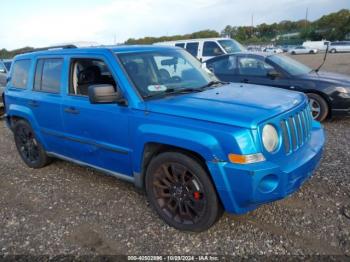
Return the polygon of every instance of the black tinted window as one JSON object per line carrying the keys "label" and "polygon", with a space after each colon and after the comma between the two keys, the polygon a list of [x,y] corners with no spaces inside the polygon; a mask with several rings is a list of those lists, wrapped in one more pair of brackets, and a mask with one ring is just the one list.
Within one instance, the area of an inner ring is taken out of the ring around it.
{"label": "black tinted window", "polygon": [[226,56],[212,62],[207,63],[207,67],[215,74],[234,74],[237,67],[236,61],[236,57],[232,56]]}
{"label": "black tinted window", "polygon": [[63,60],[64,59],[40,59],[37,64],[36,69],[34,85],[34,89],[40,91],[55,93],[59,93],[60,91]]}
{"label": "black tinted window", "polygon": [[273,69],[273,67],[263,61],[262,60],[250,57],[239,57],[238,60],[239,75],[254,76],[267,76],[268,71],[272,69]]}
{"label": "black tinted window", "polygon": [[186,50],[191,54],[196,57],[198,54],[198,49],[199,43],[197,42],[193,43],[187,43],[186,46]]}
{"label": "black tinted window", "polygon": [[12,86],[18,88],[26,88],[27,86],[29,73],[31,62],[31,60],[19,60],[14,63],[12,73]]}
{"label": "black tinted window", "polygon": [[217,43],[212,41],[208,41],[204,43],[203,50],[203,56],[217,56],[223,54],[223,53]]}
{"label": "black tinted window", "polygon": [[185,43],[176,43],[175,46],[183,48],[185,47]]}

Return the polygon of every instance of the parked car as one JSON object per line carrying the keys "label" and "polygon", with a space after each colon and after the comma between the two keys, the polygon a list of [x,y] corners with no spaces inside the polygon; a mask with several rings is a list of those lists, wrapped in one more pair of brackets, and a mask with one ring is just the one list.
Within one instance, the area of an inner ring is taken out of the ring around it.
{"label": "parked car", "polygon": [[281,48],[273,47],[268,47],[264,49],[263,52],[276,53],[283,53],[283,50]]}
{"label": "parked car", "polygon": [[11,60],[0,60],[0,117],[3,116],[4,112],[3,95],[4,91],[7,81],[7,75],[10,69],[11,65]]}
{"label": "parked car", "polygon": [[234,40],[229,38],[205,38],[201,39],[194,39],[173,41],[167,42],[163,42],[155,43],[155,45],[162,45],[175,46],[183,48],[203,62],[213,57],[224,54],[238,52],[247,50],[241,44]]}
{"label": "parked car", "polygon": [[145,189],[150,203],[162,219],[170,225],[181,230],[202,231],[214,224],[221,215],[222,206],[228,212],[240,214],[253,210],[263,204],[283,198],[297,190],[308,179],[319,163],[324,145],[324,132],[320,124],[312,120],[306,96],[301,93],[261,86],[222,83],[202,68],[198,60],[181,48],[155,46],[118,46],[95,48],[75,48],[35,52],[16,56],[11,71],[11,79],[5,90],[6,122],[14,134],[15,144],[22,159],[30,168],[40,168],[50,163],[50,158],[55,157],[91,167],[116,177],[132,182],[137,186]]}
{"label": "parked car", "polygon": [[330,44],[329,51],[331,53],[346,52],[350,52],[350,41],[336,41],[338,42],[333,42]]}
{"label": "parked car", "polygon": [[317,49],[319,51],[326,51],[327,47],[330,43],[330,41],[323,40],[321,41],[307,41],[303,42],[302,46],[303,46],[308,49]]}
{"label": "parked car", "polygon": [[318,49],[310,48],[303,46],[296,46],[296,47],[289,50],[289,53],[293,55],[300,54],[314,54],[318,53]]}
{"label": "parked car", "polygon": [[323,72],[317,72],[287,56],[263,53],[247,53],[228,54],[208,60],[205,65],[209,69],[222,81],[247,83],[254,84],[272,86],[292,90],[303,92],[309,97],[313,118],[321,122],[328,117],[337,116],[350,116],[350,77],[345,75]]}

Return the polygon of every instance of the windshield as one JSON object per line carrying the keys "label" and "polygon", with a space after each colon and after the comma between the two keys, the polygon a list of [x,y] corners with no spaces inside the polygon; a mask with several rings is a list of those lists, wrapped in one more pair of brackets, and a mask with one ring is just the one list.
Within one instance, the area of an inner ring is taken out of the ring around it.
{"label": "windshield", "polygon": [[168,50],[143,52],[137,53],[132,53],[118,54],[119,58],[130,78],[140,93],[144,97],[150,97],[161,94],[173,93],[175,91],[186,89],[199,89],[213,81],[217,81],[216,76],[211,75],[202,68],[200,62],[191,55],[185,50],[170,49]]}
{"label": "windshield", "polygon": [[218,41],[223,48],[224,48],[227,53],[232,53],[237,52],[246,51],[245,47],[244,47],[239,43],[231,39],[226,39],[228,40],[218,40]]}
{"label": "windshield", "polygon": [[279,66],[293,76],[301,75],[311,73],[312,69],[305,65],[291,58],[284,55],[273,55],[268,57],[268,59]]}

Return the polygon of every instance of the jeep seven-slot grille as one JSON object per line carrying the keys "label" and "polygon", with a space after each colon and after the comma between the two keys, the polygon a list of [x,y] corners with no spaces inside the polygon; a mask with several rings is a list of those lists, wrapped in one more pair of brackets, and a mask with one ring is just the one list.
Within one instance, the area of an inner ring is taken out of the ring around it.
{"label": "jeep seven-slot grille", "polygon": [[309,107],[306,107],[305,109],[290,117],[281,121],[280,126],[281,124],[283,142],[286,154],[288,154],[295,151],[308,141],[310,137],[311,130],[312,126],[312,118],[311,113]]}

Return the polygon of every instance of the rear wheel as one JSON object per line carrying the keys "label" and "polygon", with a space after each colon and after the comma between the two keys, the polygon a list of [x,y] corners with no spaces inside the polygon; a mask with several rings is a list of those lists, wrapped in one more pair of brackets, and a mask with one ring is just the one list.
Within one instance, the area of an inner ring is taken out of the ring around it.
{"label": "rear wheel", "polygon": [[318,121],[322,121],[325,120],[328,115],[329,111],[328,105],[327,103],[320,95],[312,93],[308,93],[310,94],[307,94],[309,101],[311,112],[314,119]]}
{"label": "rear wheel", "polygon": [[31,126],[27,122],[23,120],[18,120],[20,121],[16,122],[13,129],[16,147],[22,159],[26,164],[28,166],[32,168],[40,168],[45,166],[50,163],[50,159],[47,155],[43,147],[37,139]]}
{"label": "rear wheel", "polygon": [[293,55],[297,54],[293,51],[290,53]]}
{"label": "rear wheel", "polygon": [[336,49],[332,49],[331,48],[330,53],[336,53],[337,52]]}
{"label": "rear wheel", "polygon": [[171,226],[181,230],[194,231],[199,232],[207,229],[213,225],[218,219],[222,213],[222,208],[214,188],[204,168],[194,159],[184,154],[173,152],[169,152],[160,154],[152,160],[147,170],[146,179],[146,190],[150,203],[162,219]]}

